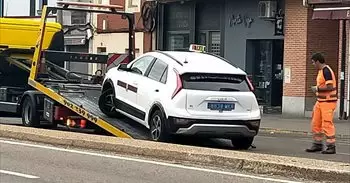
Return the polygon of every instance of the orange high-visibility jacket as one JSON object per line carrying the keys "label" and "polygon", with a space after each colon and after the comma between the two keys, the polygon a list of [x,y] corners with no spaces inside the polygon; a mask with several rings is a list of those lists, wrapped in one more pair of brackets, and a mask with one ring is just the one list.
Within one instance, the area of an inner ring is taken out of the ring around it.
{"label": "orange high-visibility jacket", "polygon": [[337,101],[337,97],[336,80],[335,75],[332,69],[327,65],[324,68],[318,71],[317,80],[317,87],[326,87],[327,84],[332,84],[333,88],[333,90],[331,91],[326,91],[318,92],[316,93],[317,99],[318,101],[322,102],[326,102]]}

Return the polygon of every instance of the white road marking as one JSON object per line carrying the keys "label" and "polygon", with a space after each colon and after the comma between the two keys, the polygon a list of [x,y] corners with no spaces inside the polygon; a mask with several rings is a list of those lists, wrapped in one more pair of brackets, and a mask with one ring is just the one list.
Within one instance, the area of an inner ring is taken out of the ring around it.
{"label": "white road marking", "polygon": [[[312,143],[312,140],[308,140],[304,139],[306,140],[302,139],[294,138],[292,140],[296,141],[305,142]],[[280,139],[277,137],[261,136],[258,136],[258,138],[269,139]],[[337,142],[336,144],[348,146],[350,146],[350,145],[349,143]],[[340,154],[344,154],[349,155],[346,153],[337,153]]]}
{"label": "white road marking", "polygon": [[30,179],[38,179],[41,178],[36,176],[25,174],[21,174],[23,173],[14,172],[5,170],[1,170],[0,168],[0,175],[1,173],[4,174],[12,175],[22,177]]}
{"label": "white road marking", "polygon": [[338,152],[335,154],[345,155],[350,156],[350,154],[348,153],[338,153]]}
{"label": "white road marking", "polygon": [[277,137],[263,136],[258,136],[258,138],[272,139],[279,139]]}
{"label": "white road marking", "polygon": [[87,155],[101,157],[116,159],[128,161],[138,162],[164,166],[178,168],[183,169],[200,171],[204,172],[215,173],[225,175],[240,177],[255,179],[285,183],[302,183],[300,182],[293,181],[278,179],[270,178],[266,177],[262,177],[250,175],[245,174],[222,171],[210,169],[193,167],[189,166],[175,164],[160,162],[155,161],[145,160],[134,158],[130,158],[119,156],[103,154],[95,153],[91,152],[87,152],[75,150],[60,148],[41,145],[32,144],[17,142],[4,140],[0,140],[0,143],[4,143],[8,144],[25,146],[29,147],[33,147],[52,150],[64,152],[68,152],[73,153]]}
{"label": "white road marking", "polygon": [[[296,141],[307,142],[312,143],[312,140],[308,140],[298,139],[293,139]],[[336,142],[336,144],[348,146],[350,146],[350,144],[348,143]]]}

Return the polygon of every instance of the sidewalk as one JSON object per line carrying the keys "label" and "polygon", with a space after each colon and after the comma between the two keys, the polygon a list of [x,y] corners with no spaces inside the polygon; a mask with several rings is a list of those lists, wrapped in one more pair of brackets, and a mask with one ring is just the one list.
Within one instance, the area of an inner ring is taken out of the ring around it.
{"label": "sidewalk", "polygon": [[[298,135],[307,136],[311,135],[311,119],[304,118],[300,119],[301,118],[293,119],[281,117],[281,115],[277,115],[263,114],[259,133],[281,134]],[[336,121],[335,122],[336,130],[336,134],[337,138],[345,138],[350,139],[350,121],[346,120],[338,120]]]}

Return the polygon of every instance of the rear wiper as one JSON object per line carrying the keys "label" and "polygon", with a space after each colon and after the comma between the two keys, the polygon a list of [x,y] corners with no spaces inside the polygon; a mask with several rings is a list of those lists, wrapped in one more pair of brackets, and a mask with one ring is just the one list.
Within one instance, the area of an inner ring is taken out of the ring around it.
{"label": "rear wiper", "polygon": [[232,88],[220,88],[220,91],[240,91],[240,90]]}

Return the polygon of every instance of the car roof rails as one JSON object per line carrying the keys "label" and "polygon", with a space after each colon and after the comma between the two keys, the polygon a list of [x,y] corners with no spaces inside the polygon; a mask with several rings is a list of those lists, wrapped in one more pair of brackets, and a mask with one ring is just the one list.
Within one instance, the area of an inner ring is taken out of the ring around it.
{"label": "car roof rails", "polygon": [[183,64],[178,60],[169,54],[159,50],[155,50],[155,52],[162,54],[168,57],[169,57],[175,61],[180,65],[183,66]]}

